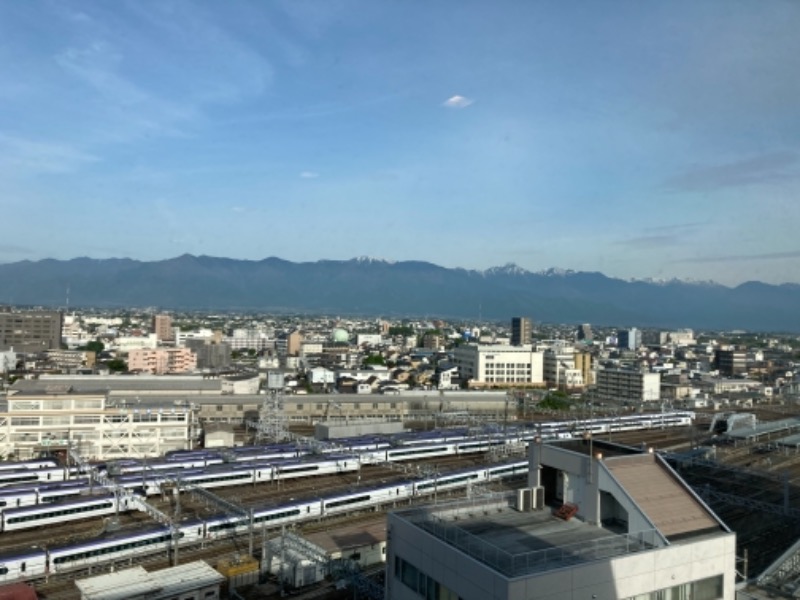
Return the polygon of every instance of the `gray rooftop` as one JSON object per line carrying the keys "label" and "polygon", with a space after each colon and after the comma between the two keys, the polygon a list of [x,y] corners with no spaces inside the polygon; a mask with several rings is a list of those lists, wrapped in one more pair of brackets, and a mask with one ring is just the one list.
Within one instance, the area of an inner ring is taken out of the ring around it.
{"label": "gray rooftop", "polygon": [[654,529],[629,535],[615,533],[608,529],[587,524],[577,519],[564,521],[554,516],[549,508],[541,511],[519,512],[497,501],[484,504],[472,502],[457,503],[439,508],[419,509],[397,512],[394,516],[412,523],[434,536],[510,578],[648,550],[657,547],[657,534]]}
{"label": "gray rooftop", "polygon": [[219,379],[207,379],[199,376],[195,377],[179,377],[163,376],[159,377],[137,376],[101,376],[88,375],[82,376],[46,377],[38,379],[20,379],[13,384],[12,391],[46,394],[59,389],[70,389],[75,393],[115,393],[126,392],[133,393],[137,391],[146,392],[160,391],[169,392],[218,392],[221,388],[221,383]]}
{"label": "gray rooftop", "polygon": [[786,434],[800,429],[800,417],[793,417],[774,421],[760,423],[753,428],[746,428],[736,429],[726,432],[726,436],[730,438],[747,440],[748,439],[757,439],[763,436],[770,436],[781,433]]}

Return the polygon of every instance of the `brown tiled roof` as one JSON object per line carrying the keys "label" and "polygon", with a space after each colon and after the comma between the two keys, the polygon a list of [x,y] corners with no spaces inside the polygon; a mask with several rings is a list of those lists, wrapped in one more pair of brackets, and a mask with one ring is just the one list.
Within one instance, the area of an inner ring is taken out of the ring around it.
{"label": "brown tiled roof", "polygon": [[667,538],[695,532],[701,532],[720,528],[719,524],[703,505],[676,479],[670,471],[657,461],[654,454],[642,455],[610,459],[606,461],[606,465],[613,475],[663,535]]}

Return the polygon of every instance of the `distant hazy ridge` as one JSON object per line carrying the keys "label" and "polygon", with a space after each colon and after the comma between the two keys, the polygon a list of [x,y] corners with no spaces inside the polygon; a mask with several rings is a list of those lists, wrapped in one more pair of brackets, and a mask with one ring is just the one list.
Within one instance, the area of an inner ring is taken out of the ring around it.
{"label": "distant hazy ridge", "polygon": [[480,271],[444,268],[425,262],[391,262],[369,259],[294,263],[276,258],[253,261],[185,255],[172,259],[154,262],[119,259],[98,260],[82,258],[67,261],[47,260],[0,265],[0,303],[65,307],[68,288],[70,306],[121,307],[159,306],[166,309],[295,311],[333,314],[435,316],[474,319],[506,319],[513,315],[530,316],[536,321],[614,325],[800,331],[800,284],[774,286],[752,281],[732,288],[710,283],[622,281],[599,273],[550,271],[536,274],[511,266]]}

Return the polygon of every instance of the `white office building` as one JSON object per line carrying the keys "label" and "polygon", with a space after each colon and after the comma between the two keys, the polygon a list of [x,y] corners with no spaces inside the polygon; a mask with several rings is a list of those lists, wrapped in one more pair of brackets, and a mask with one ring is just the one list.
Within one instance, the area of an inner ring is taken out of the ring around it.
{"label": "white office building", "polygon": [[465,344],[454,349],[453,362],[458,367],[461,379],[469,382],[470,387],[489,387],[544,386],[544,371],[543,352],[535,351],[531,345],[514,346],[508,345],[487,345]]}
{"label": "white office building", "polygon": [[509,496],[481,494],[465,500],[389,513],[387,537],[388,543],[385,599],[392,600],[416,600],[423,598],[478,600],[663,600],[667,599],[718,600],[735,598],[735,536],[657,454],[623,454],[602,457],[577,441],[568,446],[531,444],[529,487]]}
{"label": "white office building", "polygon": [[630,403],[634,404],[660,401],[660,394],[661,374],[624,369],[601,369],[596,372],[596,381],[595,396],[597,400],[624,403]]}

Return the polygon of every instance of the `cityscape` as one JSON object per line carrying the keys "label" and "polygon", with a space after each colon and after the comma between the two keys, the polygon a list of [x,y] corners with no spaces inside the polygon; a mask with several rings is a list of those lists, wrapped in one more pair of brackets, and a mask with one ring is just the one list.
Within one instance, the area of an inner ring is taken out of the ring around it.
{"label": "cityscape", "polygon": [[[765,597],[791,591],[795,526],[793,470],[797,461],[800,337],[794,334],[541,323],[528,315],[493,321],[183,311],[4,307],[0,311],[0,360],[3,394],[0,404],[0,500],[5,546],[3,581],[52,597],[66,598],[118,593],[132,598],[139,588],[165,596],[269,598],[287,593],[335,597],[406,597],[407,592],[435,597],[476,597],[456,586],[436,562],[417,566],[414,556],[444,542],[439,551],[483,565],[474,583],[498,576],[507,580],[503,597],[527,597],[514,580],[565,598],[589,589],[600,597],[639,597],[648,586],[693,597]],[[664,567],[655,566],[635,584],[610,573],[559,590],[549,574],[570,565],[575,573],[633,559],[640,552],[669,554],[669,585],[659,582]],[[501,523],[531,532],[482,540],[480,556],[466,544],[476,506],[498,513]],[[561,543],[550,537],[553,520],[565,523]],[[544,547],[518,554],[528,536]],[[697,551],[706,557],[701,570],[691,564]],[[133,544],[125,540],[136,535],[153,537]],[[180,587],[188,572],[194,583]]]}
{"label": "cityscape", "polygon": [[759,600],[800,597],[800,37],[800,3],[789,0],[676,2],[295,0],[27,0],[0,5],[0,600]]}

